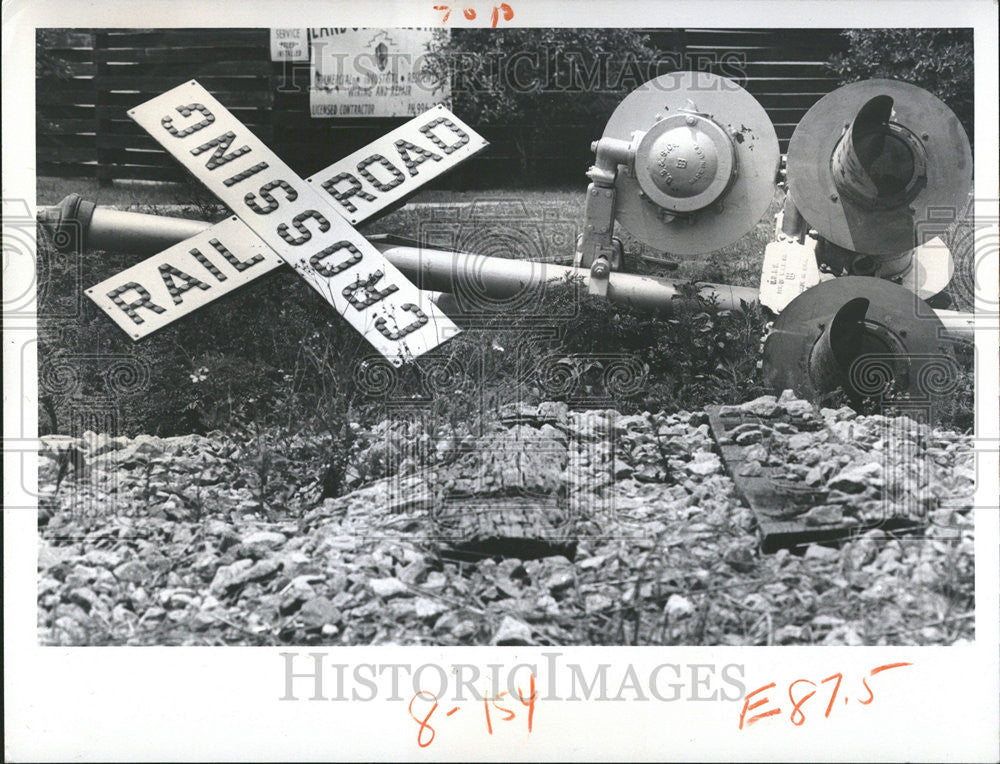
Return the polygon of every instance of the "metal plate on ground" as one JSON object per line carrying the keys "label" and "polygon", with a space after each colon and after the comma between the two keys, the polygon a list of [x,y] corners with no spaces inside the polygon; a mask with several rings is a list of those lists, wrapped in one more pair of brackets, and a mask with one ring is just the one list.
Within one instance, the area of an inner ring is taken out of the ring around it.
{"label": "metal plate on ground", "polygon": [[[772,553],[782,548],[790,548],[817,542],[843,541],[873,528],[896,533],[913,532],[924,526],[911,518],[896,516],[881,516],[873,520],[856,520],[812,525],[804,516],[809,510],[823,503],[826,492],[819,488],[785,486],[781,484],[779,467],[762,466],[759,471],[748,469],[752,460],[748,458],[749,449],[734,443],[730,433],[741,425],[760,422],[760,418],[745,414],[723,414],[723,406],[708,406],[706,410],[712,435],[721,454],[726,470],[756,518],[760,535],[762,553]],[[817,418],[816,422],[825,429],[832,441],[837,437]],[[788,416],[773,421],[792,421]]]}
{"label": "metal plate on ground", "polygon": [[458,333],[456,326],[342,217],[329,197],[300,177],[196,81],[192,80],[129,111],[131,116],[242,219],[273,250],[334,307],[386,358],[398,365],[429,350]]}

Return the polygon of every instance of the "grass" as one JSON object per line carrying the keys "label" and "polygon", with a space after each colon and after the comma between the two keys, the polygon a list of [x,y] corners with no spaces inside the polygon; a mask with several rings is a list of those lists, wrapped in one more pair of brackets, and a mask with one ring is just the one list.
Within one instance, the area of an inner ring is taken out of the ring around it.
{"label": "grass", "polygon": [[[344,336],[336,319],[306,292],[289,271],[259,281],[199,313],[199,321],[186,320],[145,342],[122,350],[146,359],[155,381],[145,395],[130,403],[126,432],[199,432],[218,427],[201,415],[224,401],[248,402],[265,397],[259,392],[264,386],[282,401],[290,394],[297,405],[284,407],[290,422],[295,411],[309,419],[308,410],[298,408],[301,390],[283,387],[280,378],[300,363],[279,335],[303,336],[300,350],[315,346],[342,359],[336,377],[343,393],[357,388],[349,379],[355,353],[345,353],[355,336]],[[759,310],[728,316],[716,309],[661,320],[600,301],[554,297],[555,302],[537,307],[503,309],[488,328],[466,332],[489,358],[491,341],[500,338],[502,347],[539,346],[536,317],[558,318],[562,350],[568,353],[629,352],[649,366],[648,385],[628,407],[694,408],[713,403],[736,403],[759,392],[759,373],[753,368],[767,317]],[[432,247],[544,262],[569,263],[583,222],[585,196],[581,188],[517,192],[505,189],[462,192],[427,191],[416,196],[414,202],[359,228],[363,234],[389,233],[417,239]],[[773,238],[773,220],[784,199],[779,192],[755,227],[735,243],[715,252],[679,258],[653,251],[621,230],[627,271],[675,279],[684,291],[692,281],[757,286],[765,247]],[[152,213],[165,204],[188,204],[197,208],[189,214],[212,220],[220,208],[194,180],[188,184],[117,183],[105,189],[74,180],[42,179],[39,183],[40,198],[53,202],[72,190],[105,194],[105,203],[139,206]],[[120,252],[84,258],[84,280],[94,284],[133,263]],[[103,316],[90,309],[84,345],[123,340]],[[65,299],[80,287],[66,275],[55,274],[47,300]],[[193,390],[187,381],[188,371],[206,365],[219,383]],[[67,352],[64,340],[44,333],[39,357]],[[304,371],[302,380],[329,379],[328,368]],[[674,269],[649,261],[650,257],[677,261]],[[420,203],[461,201],[461,207],[439,207]],[[972,393],[955,399],[962,414]],[[258,318],[247,327],[239,315],[254,315]],[[516,375],[506,365],[496,373]],[[99,368],[89,375],[99,384]]]}
{"label": "grass", "polygon": [[188,191],[186,184],[151,181],[116,181],[112,184],[105,186],[90,178],[61,178],[40,176],[36,180],[36,200],[39,205],[55,205],[70,193],[79,193],[84,199],[103,205],[127,206],[135,204],[174,204],[181,203]]}
{"label": "grass", "polygon": [[[364,233],[390,233],[416,238],[432,233],[429,242],[444,249],[452,241],[457,248],[482,254],[565,263],[571,262],[574,241],[584,220],[585,186],[583,177],[579,186],[537,190],[492,189],[461,191],[433,188],[418,191],[407,206],[359,228]],[[743,237],[723,249],[697,255],[678,256],[660,252],[640,242],[619,226],[616,234],[623,240],[627,270],[644,275],[754,287],[758,287],[764,249],[774,238],[774,220],[784,201],[784,193],[778,190],[762,218]],[[224,211],[206,191],[193,182],[118,181],[103,187],[95,179],[38,177],[36,195],[38,205],[55,204],[72,192],[98,204],[137,208],[151,213],[177,214],[169,210],[156,210],[161,206],[181,205],[198,207],[207,219],[217,219]],[[941,302],[963,312],[974,309],[970,285],[974,276],[975,262],[970,224],[959,219],[940,233],[952,250],[956,265],[956,276]],[[458,203],[469,205],[462,213],[424,207],[420,205]],[[519,230],[516,237],[502,235],[513,228]]]}
{"label": "grass", "polygon": [[[93,178],[65,178],[46,176],[39,176],[36,180],[36,199],[38,204],[56,204],[69,193],[78,193],[86,199],[103,205],[164,204],[191,203],[191,199],[185,197],[192,191],[189,183],[134,180],[116,180],[109,185],[101,185]],[[471,195],[483,199],[524,200],[527,204],[543,201],[560,200],[568,196],[578,196],[582,210],[582,183],[579,189],[570,187],[556,189],[523,191],[519,190],[503,189],[458,192],[446,189],[431,188],[419,192],[413,201],[439,203],[456,201],[459,196],[464,200]]]}

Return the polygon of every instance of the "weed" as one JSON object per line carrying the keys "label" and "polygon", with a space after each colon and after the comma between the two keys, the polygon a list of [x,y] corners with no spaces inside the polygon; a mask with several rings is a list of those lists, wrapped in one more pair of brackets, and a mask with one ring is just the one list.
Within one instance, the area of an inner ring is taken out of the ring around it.
{"label": "weed", "polygon": [[[87,396],[115,395],[120,435],[222,432],[242,438],[255,463],[255,492],[260,510],[274,511],[291,500],[287,485],[307,485],[317,498],[331,498],[411,458],[417,467],[439,458],[437,443],[483,429],[505,403],[562,399],[572,404],[580,394],[593,395],[622,412],[695,410],[712,403],[739,403],[764,392],[756,364],[767,318],[756,305],[730,312],[697,295],[699,280],[754,284],[771,224],[768,216],[743,240],[706,258],[685,258],[671,275],[686,280],[672,316],[654,316],[590,296],[579,280],[550,285],[530,311],[497,313],[408,367],[393,372],[392,390],[383,395],[364,392],[356,376],[372,354],[366,342],[290,271],[276,272],[134,344],[87,299],[71,332],[58,320],[40,319],[38,361],[70,366],[78,385],[71,395],[55,390],[41,390],[39,419],[51,429],[72,419],[72,408]],[[89,255],[70,267],[52,268],[46,290],[39,291],[39,316],[82,285],[97,283],[133,263],[123,252]],[[392,455],[383,447],[373,448],[364,433],[389,416],[388,402],[405,402],[422,429],[418,451]],[[588,358],[615,353],[633,359],[642,373],[642,385],[626,390],[604,389],[599,366]],[[106,389],[107,357],[127,355],[151,370],[143,388],[119,393]],[[965,369],[947,422],[966,430],[972,424],[972,353],[959,357]],[[574,359],[570,391],[555,394],[539,376],[537,362],[549,356]],[[398,210],[365,229],[395,232],[416,231],[433,211],[411,207]],[[582,209],[577,192],[532,192],[526,202],[558,203]],[[642,245],[627,239],[627,256],[639,272],[655,273],[658,266],[639,263]],[[552,246],[541,253],[509,252],[557,262],[568,254]],[[175,188],[170,192],[198,205],[200,196]]]}

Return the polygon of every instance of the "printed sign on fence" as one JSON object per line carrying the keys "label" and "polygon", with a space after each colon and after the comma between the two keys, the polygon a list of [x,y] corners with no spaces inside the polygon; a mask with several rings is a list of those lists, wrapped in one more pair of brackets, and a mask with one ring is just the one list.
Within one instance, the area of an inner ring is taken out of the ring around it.
{"label": "printed sign on fence", "polygon": [[308,28],[270,28],[270,56],[272,62],[294,61],[303,62],[307,61],[309,56],[308,33]]}
{"label": "printed sign on fence", "polygon": [[447,83],[438,83],[426,67],[428,47],[436,34],[447,33],[428,29],[376,29],[314,28],[311,33],[310,113],[314,117],[357,118],[362,117],[404,117],[417,115],[448,97]]}

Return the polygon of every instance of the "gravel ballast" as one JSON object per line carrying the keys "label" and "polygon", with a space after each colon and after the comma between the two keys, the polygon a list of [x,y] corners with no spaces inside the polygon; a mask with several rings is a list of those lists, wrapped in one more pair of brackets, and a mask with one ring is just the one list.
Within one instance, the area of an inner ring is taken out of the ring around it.
{"label": "gravel ballast", "polygon": [[[753,515],[745,506],[715,449],[704,412],[622,415],[610,410],[571,411],[557,403],[519,412],[523,420],[541,412],[544,425],[563,433],[567,451],[567,495],[576,543],[570,556],[447,558],[434,510],[439,467],[403,464],[397,473],[367,483],[340,497],[320,501],[313,485],[289,485],[262,510],[247,448],[222,435],[124,438],[86,432],[82,438],[43,437],[39,478],[38,635],[42,644],[71,645],[371,644],[508,645],[645,644],[726,645],[811,644],[950,644],[974,639],[973,511],[974,455],[971,436],[926,427],[904,418],[861,417],[847,409],[817,411],[825,427],[811,432],[786,431],[772,423],[775,406],[802,406],[787,398],[744,403],[762,422],[736,434],[736,444],[760,451],[761,465],[781,460],[793,478],[824,492],[823,504],[804,508],[805,521],[820,524],[865,517],[901,497],[926,520],[922,533],[900,538],[872,528],[837,546],[818,545],[761,555]],[[378,445],[394,425],[386,424],[371,442]],[[434,454],[446,455],[449,439],[442,438]]]}

